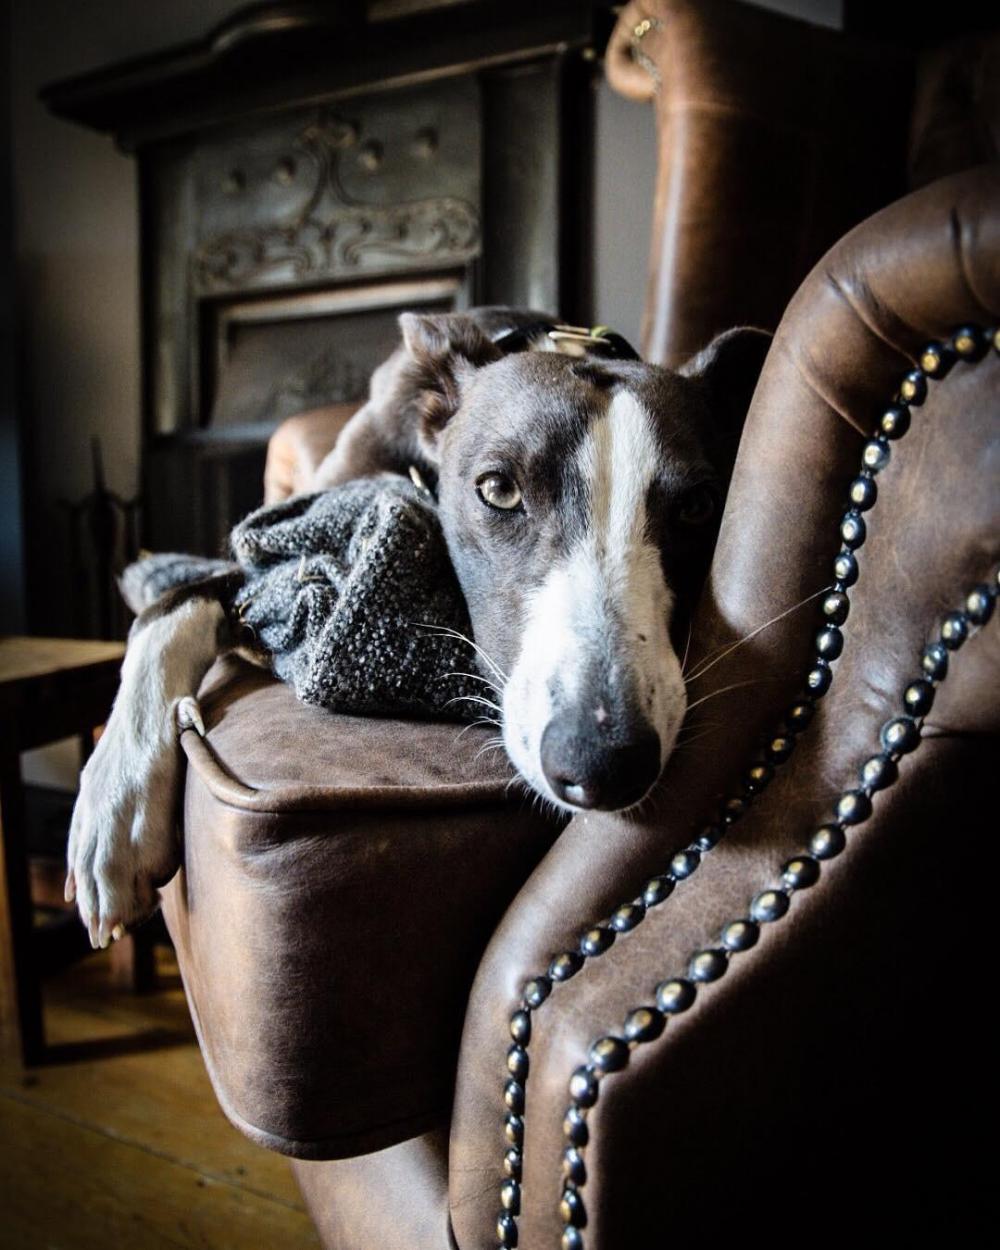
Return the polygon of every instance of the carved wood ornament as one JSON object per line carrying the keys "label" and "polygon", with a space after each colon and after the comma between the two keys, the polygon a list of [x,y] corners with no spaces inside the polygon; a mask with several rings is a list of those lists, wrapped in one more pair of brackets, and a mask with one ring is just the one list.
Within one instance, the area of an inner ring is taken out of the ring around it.
{"label": "carved wood ornament", "polygon": [[475,206],[455,196],[421,198],[385,206],[361,201],[347,191],[340,176],[341,154],[358,143],[359,128],[352,122],[323,111],[297,135],[294,146],[315,166],[315,176],[305,200],[287,220],[221,232],[201,243],[193,257],[195,287],[207,292],[245,286],[260,278],[297,280],[359,270],[365,260],[429,260],[438,265],[469,261],[480,248],[480,216]]}

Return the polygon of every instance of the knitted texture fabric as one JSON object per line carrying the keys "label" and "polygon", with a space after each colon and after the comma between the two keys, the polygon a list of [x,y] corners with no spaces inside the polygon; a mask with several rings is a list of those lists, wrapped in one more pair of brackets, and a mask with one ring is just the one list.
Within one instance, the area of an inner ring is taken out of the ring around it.
{"label": "knitted texture fabric", "polygon": [[119,589],[128,607],[137,615],[160,599],[168,592],[180,586],[189,585],[234,569],[233,562],[176,553],[155,553],[126,566],[118,580]]}
{"label": "knitted texture fabric", "polygon": [[[274,671],[305,702],[344,713],[472,720],[482,716],[482,702],[491,693],[478,674],[467,609],[456,578],[434,505],[404,479],[389,476],[350,482],[321,493],[299,496],[255,511],[236,526],[231,535],[232,552],[245,578],[231,605],[252,646],[267,653]],[[169,586],[184,585],[233,567],[216,561],[174,556],[153,556],[126,571],[122,580],[141,603],[149,600],[140,590],[146,582],[162,594]]]}

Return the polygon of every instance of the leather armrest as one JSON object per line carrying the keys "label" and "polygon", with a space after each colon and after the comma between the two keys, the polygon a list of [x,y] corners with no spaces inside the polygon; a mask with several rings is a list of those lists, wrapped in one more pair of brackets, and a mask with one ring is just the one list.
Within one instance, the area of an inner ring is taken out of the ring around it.
{"label": "leather armrest", "polygon": [[[912,62],[893,49],[861,43],[839,33],[732,0],[633,0],[623,8],[608,46],[606,69],[611,86],[633,99],[656,99],[658,163],[650,273],[643,333],[643,353],[649,360],[678,365],[718,332],[740,323],[774,329],[799,283],[825,250],[855,224],[905,191],[905,153],[912,85]],[[655,24],[638,40],[634,29],[646,19]]]}
{"label": "leather armrest", "polygon": [[164,908],[209,1074],[222,1107],[236,1126],[263,1145],[303,1159],[336,1159],[381,1150],[443,1123],[450,1107],[462,1017],[478,959],[503,911],[554,838],[558,827],[531,810],[510,791],[508,768],[494,756],[477,758],[484,731],[444,722],[417,723],[336,715],[301,703],[287,686],[231,656],[210,671],[200,695],[207,736],[185,731],[181,740],[188,762],[184,815],[184,867],[163,894]]}
{"label": "leather armrest", "polygon": [[264,478],[264,503],[272,504],[309,489],[315,471],[335,444],[342,428],[361,405],[353,402],[332,405],[287,418],[269,439]]}
{"label": "leather armrest", "polygon": [[[976,1057],[968,1016],[980,969],[958,952],[977,949],[977,917],[987,917],[985,874],[960,870],[967,838],[963,799],[978,819],[994,786],[995,737],[1000,731],[1000,632],[996,618],[957,655],[924,726],[925,743],[901,760],[899,783],[874,797],[874,815],[849,833],[847,848],[744,955],[654,1042],[635,1049],[625,1070],[603,1080],[586,1153],[587,1250],[660,1243],[666,1230],[686,1244],[716,1245],[737,1224],[745,1237],[764,1209],[794,1229],[805,1216],[842,1229],[870,1184],[898,1217],[960,1209],[944,1172],[933,1196],[934,1168],[946,1163],[954,1126],[935,1137],[934,1113],[974,1109],[976,1079],[962,1073],[969,1095],[926,1078]],[[652,801],[633,819],[590,814],[573,820],[508,911],[480,966],[465,1023],[451,1141],[451,1211],[458,1245],[488,1245],[500,1208],[508,1021],[527,982],[670,864],[734,790],[802,685],[820,619],[812,596],[829,584],[848,485],[858,470],[864,439],[925,344],[968,322],[994,327],[1000,319],[1000,168],[992,166],[934,184],[881,212],[849,235],[818,264],[784,317],[749,415],[708,587],[695,626],[689,674],[723,656],[690,686],[695,697],[719,692],[690,716],[692,746],[677,750]],[[559,1245],[562,1132],[570,1075],[602,1034],[621,1035],[628,1010],[653,1002],[657,982],[685,974],[695,951],[718,946],[723,923],[745,916],[756,892],[780,882],[783,862],[801,849],[879,745],[879,726],[901,710],[902,690],[920,671],[920,649],[972,584],[994,576],[1000,548],[995,402],[1000,386],[1000,356],[993,350],[978,364],[958,363],[913,413],[913,426],[881,476],[832,686],[790,761],[732,831],[669,897],[534,1011],[527,1083],[520,1245]],[[908,1208],[887,1200],[889,1150],[904,1159],[901,1185],[915,1197]]]}

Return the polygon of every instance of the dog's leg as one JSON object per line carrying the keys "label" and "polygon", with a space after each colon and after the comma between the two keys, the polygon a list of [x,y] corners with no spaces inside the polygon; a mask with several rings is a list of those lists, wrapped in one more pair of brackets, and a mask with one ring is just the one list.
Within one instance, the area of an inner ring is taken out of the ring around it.
{"label": "dog's leg", "polygon": [[195,586],[180,589],[142,614],[133,624],[122,669],[120,689],[104,731],[81,776],[80,789],[70,828],[66,898],[76,901],[93,945],[104,947],[128,925],[146,917],[156,907],[156,887],[168,880],[179,864],[176,812],[180,765],[179,728],[200,727],[200,714],[194,696],[213,659],[230,643],[226,601],[230,585],[226,578],[214,578]]}

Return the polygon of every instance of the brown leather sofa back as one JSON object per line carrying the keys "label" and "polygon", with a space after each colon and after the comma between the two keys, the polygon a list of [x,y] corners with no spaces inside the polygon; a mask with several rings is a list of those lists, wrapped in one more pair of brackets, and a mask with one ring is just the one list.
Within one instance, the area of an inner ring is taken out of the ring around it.
{"label": "brown leather sofa back", "polygon": [[285,420],[269,440],[264,478],[264,503],[272,504],[309,489],[314,472],[334,445],[342,428],[359,407],[357,403],[342,403],[299,414]]}
{"label": "brown leather sofa back", "polygon": [[651,261],[643,335],[643,355],[662,364],[678,365],[719,331],[740,323],[774,329],[798,284],[825,250],[851,227],[905,191],[906,142],[912,94],[911,59],[889,48],[855,42],[838,33],[730,0],[634,0],[623,9],[607,50],[607,73],[612,86],[630,98],[655,100],[659,151]]}
{"label": "brown leather sofa back", "polygon": [[[981,815],[991,790],[1000,720],[1000,633],[996,619],[960,652],[926,722],[923,745],[900,762],[900,782],[874,799],[874,815],[849,833],[847,849],[762,937],[655,1042],[637,1049],[623,1072],[604,1080],[585,1155],[586,1250],[661,1243],[666,1228],[686,1244],[712,1245],[748,1224],[763,1192],[792,1228],[815,1212],[818,1177],[823,1227],[845,1228],[856,1208],[822,1201],[823,1181],[843,1170],[855,1185],[868,1183],[884,1149],[901,1151],[911,1172],[878,1174],[882,1215],[920,1221],[901,1200],[908,1184],[928,1196],[939,1168],[938,1217],[955,1202],[948,1132],[937,1132],[935,1114],[953,1126],[970,1101],[919,1076],[952,1071],[968,1041],[975,978],[958,954],[985,908],[983,881],[952,874],[970,833],[961,802]],[[528,982],[671,864],[742,778],[798,693],[820,621],[813,595],[831,582],[839,522],[866,437],[927,342],[968,321],[995,327],[1000,321],[1000,165],[934,184],[887,209],[852,233],[819,263],[784,317],[751,410],[688,671],[748,639],[691,684],[697,698],[719,691],[689,718],[694,745],[673,756],[653,804],[637,819],[587,814],[571,822],[504,918],[477,973],[464,1033],[451,1140],[451,1214],[462,1250],[487,1246],[500,1209],[508,1022]],[[747,914],[753,894],[781,880],[781,863],[800,850],[879,747],[879,727],[901,708],[902,688],[921,672],[920,649],[973,583],[995,577],[1000,548],[996,420],[1000,357],[993,348],[979,364],[958,364],[912,412],[913,427],[881,475],[833,682],[789,763],[689,880],[534,1010],[525,1101],[519,1245],[559,1246],[564,1224],[558,1206],[570,1077],[601,1035],[620,1035],[629,1010],[652,1002],[658,981],[684,974],[695,951],[718,946],[722,924]],[[929,987],[948,983],[946,1005]],[[493,1204],[481,1197],[492,1175]]]}

